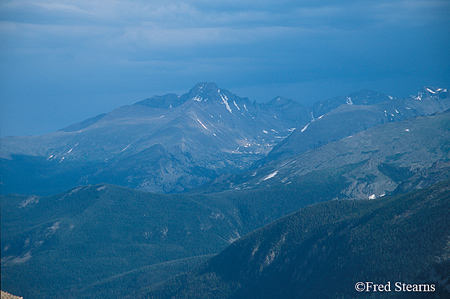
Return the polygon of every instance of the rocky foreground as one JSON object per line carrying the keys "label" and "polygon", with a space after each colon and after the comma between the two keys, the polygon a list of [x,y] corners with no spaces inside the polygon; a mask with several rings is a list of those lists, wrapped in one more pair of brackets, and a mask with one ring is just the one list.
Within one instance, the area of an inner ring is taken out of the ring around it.
{"label": "rocky foreground", "polygon": [[21,297],[15,296],[6,292],[2,291],[1,292],[1,299],[23,299],[23,297]]}

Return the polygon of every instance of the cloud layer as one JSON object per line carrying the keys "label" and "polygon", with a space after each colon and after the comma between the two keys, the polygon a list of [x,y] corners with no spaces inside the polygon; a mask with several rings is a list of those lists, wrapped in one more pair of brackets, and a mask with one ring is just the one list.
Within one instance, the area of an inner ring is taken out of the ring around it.
{"label": "cloud layer", "polygon": [[[6,104],[1,109],[11,115],[20,110],[13,103],[28,103],[34,100],[62,107],[73,105],[73,96],[81,100],[78,109],[95,98],[99,99],[90,112],[105,111],[130,99],[118,100],[105,104],[101,96],[146,93],[185,90],[198,81],[216,81],[225,88],[243,92],[254,100],[269,100],[261,97],[271,91],[300,100],[311,101],[357,88],[387,88],[381,92],[407,90],[422,84],[449,84],[448,76],[449,70],[450,2],[421,0],[361,1],[216,1],[146,1],[4,0],[0,5],[1,94]],[[2,124],[10,130],[10,120],[5,115],[7,123]],[[406,81],[410,82],[411,86],[401,86]],[[329,86],[329,91],[323,92],[325,86]],[[72,118],[84,117],[82,113]],[[38,107],[39,103],[30,105]]]}

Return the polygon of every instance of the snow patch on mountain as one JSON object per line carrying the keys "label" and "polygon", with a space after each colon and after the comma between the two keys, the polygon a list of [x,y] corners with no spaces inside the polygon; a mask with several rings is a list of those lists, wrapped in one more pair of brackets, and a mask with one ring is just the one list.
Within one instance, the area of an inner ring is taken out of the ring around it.
{"label": "snow patch on mountain", "polygon": [[226,95],[224,95],[220,94],[221,97],[223,102],[225,105],[227,110],[231,113],[232,113],[232,111],[228,103],[228,99]]}
{"label": "snow patch on mountain", "polygon": [[129,144],[123,149],[120,151],[122,152],[126,150],[130,147],[132,143]]}
{"label": "snow patch on mountain", "polygon": [[301,130],[301,132],[303,132],[307,129],[310,124],[309,122],[308,124],[304,126]]}
{"label": "snow patch on mountain", "polygon": [[274,177],[278,174],[278,171],[276,171],[272,173],[267,176],[262,180],[265,181]]}
{"label": "snow patch on mountain", "polygon": [[208,129],[197,117],[197,121],[202,125],[204,129],[208,130]]}
{"label": "snow patch on mountain", "polygon": [[66,154],[67,154],[71,153],[76,146],[78,146],[79,143],[75,144]]}
{"label": "snow patch on mountain", "polygon": [[102,185],[104,186],[100,186],[98,189],[97,187],[97,191],[101,191],[106,189],[106,185]]}

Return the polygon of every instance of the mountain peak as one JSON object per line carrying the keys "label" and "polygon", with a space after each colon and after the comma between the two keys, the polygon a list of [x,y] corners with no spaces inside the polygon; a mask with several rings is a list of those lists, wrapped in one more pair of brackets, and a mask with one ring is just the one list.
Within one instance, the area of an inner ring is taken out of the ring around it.
{"label": "mountain peak", "polygon": [[197,83],[188,93],[181,96],[174,94],[168,94],[161,96],[154,96],[145,100],[136,103],[136,104],[150,107],[155,108],[165,108],[163,109],[173,108],[181,105],[189,100],[194,100],[200,102],[205,101],[219,97],[220,90],[216,84],[212,82],[203,82],[201,83]]}
{"label": "mountain peak", "polygon": [[223,94],[226,93],[228,94],[228,91],[224,90],[222,91],[215,83],[211,82],[201,82],[203,83],[198,83],[192,88],[188,94],[189,99],[195,101],[199,102],[208,101],[223,101]]}
{"label": "mountain peak", "polygon": [[219,89],[217,85],[213,82],[202,82],[198,83],[193,87],[191,91],[197,91],[201,92],[205,90],[213,91],[217,91]]}
{"label": "mountain peak", "polygon": [[444,88],[439,88],[427,86],[425,86],[418,92],[417,96],[410,96],[413,98],[417,100],[428,99],[442,99],[449,98],[450,96],[448,89]]}
{"label": "mountain peak", "polygon": [[220,93],[220,90],[216,84],[212,82],[201,82],[203,83],[198,83],[190,90],[189,94],[190,96],[198,101],[205,100],[212,98],[216,96]]}

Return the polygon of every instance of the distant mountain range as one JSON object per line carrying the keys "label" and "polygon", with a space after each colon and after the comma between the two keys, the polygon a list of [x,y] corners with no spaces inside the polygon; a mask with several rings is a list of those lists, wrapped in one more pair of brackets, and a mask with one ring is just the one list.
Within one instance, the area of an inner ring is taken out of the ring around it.
{"label": "distant mountain range", "polygon": [[[212,83],[200,83],[185,95],[157,96],[42,136],[10,137],[2,139],[1,254],[2,290],[27,298],[123,298],[127,296],[155,298],[269,298],[276,293],[283,298],[296,298],[301,294],[313,298],[355,298],[354,286],[358,279],[401,279],[407,282],[427,282],[442,286],[448,284],[449,182],[450,168],[450,99],[447,89],[426,87],[411,99],[397,99],[367,90],[307,107],[280,97],[262,105],[236,96]],[[188,191],[181,194],[156,194],[123,187],[169,193]],[[438,295],[445,298],[444,288],[440,287]],[[318,287],[327,280],[331,285]]]}
{"label": "distant mountain range", "polygon": [[434,184],[450,177],[450,110],[433,116],[410,118],[400,122],[386,123],[308,151],[294,157],[265,164],[260,168],[234,175],[224,175],[194,191],[208,193],[232,190],[243,190],[267,188],[277,188],[290,184],[294,178],[316,171],[322,171],[334,169],[348,169],[343,172],[350,185],[340,193],[341,198],[356,199],[363,199],[407,192]]}
{"label": "distant mountain range", "polygon": [[180,193],[202,185],[223,174],[235,173],[296,155],[387,122],[394,122],[421,115],[430,115],[450,108],[450,97],[447,89],[426,87],[412,98],[398,99],[368,90],[318,103],[311,107],[304,106],[294,101],[278,97],[267,103],[260,104],[237,96],[211,83],[199,83],[187,93],[181,96],[171,94],[150,98],[130,106],[125,106],[43,136],[2,137],[1,164],[2,194],[11,193],[47,195],[55,194],[80,185],[104,183],[115,184],[139,190],[163,193]]}
{"label": "distant mountain range", "polygon": [[311,120],[309,108],[287,99],[277,98],[265,104],[259,104],[237,96],[226,90],[220,89],[213,83],[199,83],[187,94],[180,96],[172,94],[154,97],[129,106],[121,107],[113,111],[67,127],[57,132],[41,136],[7,137],[2,139],[2,193],[16,192],[23,194],[55,194],[81,184],[112,183],[141,190],[164,193],[181,192],[200,185],[221,174],[241,171],[263,157],[281,140],[285,138],[298,126],[302,126]]}
{"label": "distant mountain range", "polygon": [[402,100],[367,90],[352,94],[346,97],[339,97],[323,102],[316,103],[313,108],[314,117],[311,122],[295,131],[291,135],[276,146],[263,161],[267,162],[295,156],[311,149],[319,147],[329,142],[341,139],[384,123],[401,121],[412,117],[432,114],[450,109],[450,94],[447,89],[425,87],[416,95]]}
{"label": "distant mountain range", "polygon": [[449,158],[450,111],[443,113],[378,126],[339,141],[335,141],[291,159],[273,162],[263,167],[240,175],[221,177],[197,193],[172,195],[147,193],[104,184],[77,187],[63,193],[49,197],[16,195],[1,196],[2,286],[7,286],[6,291],[22,296],[36,298],[121,298],[143,288],[151,288],[173,275],[189,270],[241,237],[269,223],[311,204],[336,199],[367,198],[386,198],[391,194],[402,194],[448,179],[450,171]]}

